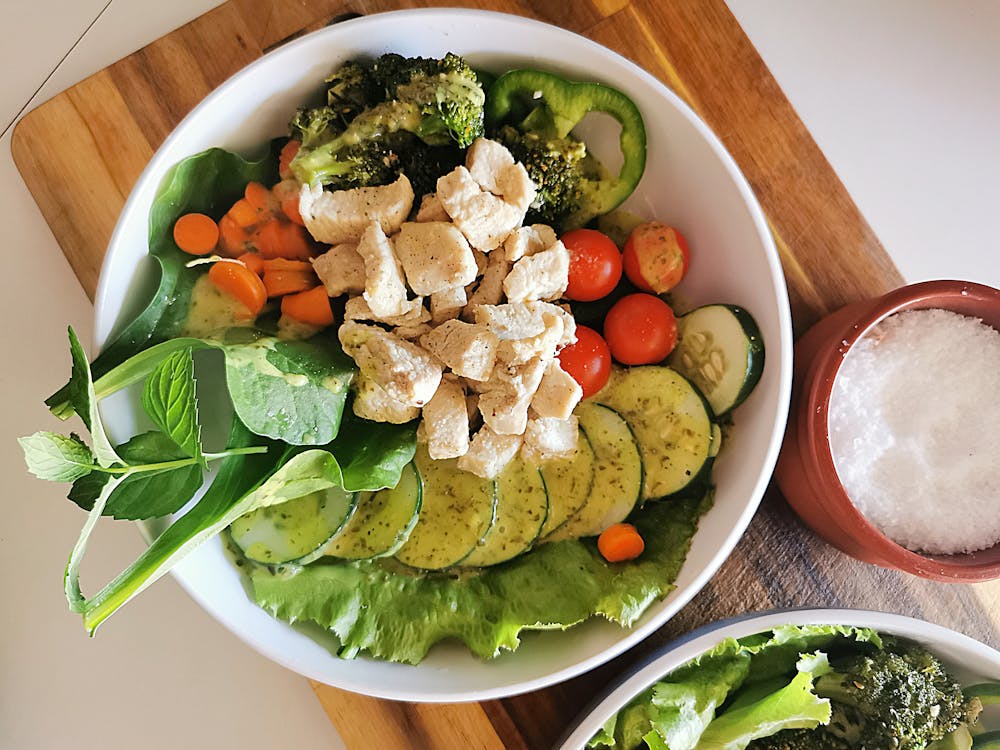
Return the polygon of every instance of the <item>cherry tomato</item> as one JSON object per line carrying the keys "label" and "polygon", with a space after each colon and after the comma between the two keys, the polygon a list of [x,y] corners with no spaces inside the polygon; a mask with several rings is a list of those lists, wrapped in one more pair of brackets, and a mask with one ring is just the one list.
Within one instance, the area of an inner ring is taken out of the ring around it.
{"label": "cherry tomato", "polygon": [[640,365],[660,362],[668,356],[677,343],[677,329],[675,317],[669,305],[661,299],[653,295],[641,293],[624,296],[609,311],[604,322],[604,333],[612,355],[618,361],[627,365]]}
{"label": "cherry tomato", "polygon": [[562,369],[577,381],[581,387],[585,398],[601,390],[609,378],[611,369],[611,355],[608,345],[598,332],[585,326],[577,326],[576,330],[577,342],[563,348],[558,355]]}
{"label": "cherry tomato", "polygon": [[606,235],[596,230],[588,229],[576,229],[566,233],[560,238],[570,254],[568,287],[564,297],[578,301],[591,301],[599,299],[607,295],[617,286],[622,274],[622,256],[614,242]]}
{"label": "cherry tomato", "polygon": [[677,230],[661,222],[649,222],[640,225],[633,230],[625,244],[623,257],[625,274],[638,288],[659,294],[668,291],[678,284],[686,273],[690,262],[690,253],[685,239]]}

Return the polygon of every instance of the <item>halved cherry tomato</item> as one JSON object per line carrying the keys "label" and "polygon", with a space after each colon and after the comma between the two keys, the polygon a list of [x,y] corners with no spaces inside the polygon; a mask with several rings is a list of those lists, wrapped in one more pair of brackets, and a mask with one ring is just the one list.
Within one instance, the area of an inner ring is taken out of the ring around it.
{"label": "halved cherry tomato", "polygon": [[560,238],[570,254],[568,285],[565,297],[577,301],[591,301],[599,299],[607,295],[617,286],[622,274],[622,256],[614,242],[606,235],[596,230],[588,229],[576,229],[566,233]]}
{"label": "halved cherry tomato", "polygon": [[611,368],[611,354],[608,345],[598,332],[586,326],[577,326],[576,330],[577,342],[563,348],[558,355],[562,369],[573,378],[581,387],[585,398],[600,391],[608,381]]}
{"label": "halved cherry tomato", "polygon": [[674,313],[667,303],[654,295],[638,293],[623,297],[609,311],[604,322],[604,334],[613,357],[622,364],[631,365],[653,364],[664,360],[674,348],[677,342],[677,328]]}
{"label": "halved cherry tomato", "polygon": [[659,294],[668,291],[678,284],[686,273],[690,263],[690,253],[685,239],[677,230],[661,222],[648,222],[635,227],[626,242],[623,255],[625,273],[631,282],[642,290]]}

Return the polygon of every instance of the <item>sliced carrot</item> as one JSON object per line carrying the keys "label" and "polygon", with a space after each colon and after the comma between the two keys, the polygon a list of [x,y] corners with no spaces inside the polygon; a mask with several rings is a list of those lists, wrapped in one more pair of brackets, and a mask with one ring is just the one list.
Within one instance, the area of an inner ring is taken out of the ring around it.
{"label": "sliced carrot", "polygon": [[284,198],[281,202],[281,209],[285,216],[293,223],[300,226],[304,226],[304,221],[300,215],[299,206],[299,197],[296,193],[296,195]]}
{"label": "sliced carrot", "polygon": [[251,235],[250,241],[264,258],[274,258],[283,256],[281,244],[281,237],[280,224],[277,219],[271,219],[258,225],[254,230]]}
{"label": "sliced carrot", "polygon": [[632,524],[620,523],[613,525],[602,532],[598,539],[598,548],[602,556],[609,562],[617,562],[634,559],[644,551],[644,541]]}
{"label": "sliced carrot", "polygon": [[251,227],[258,223],[261,219],[259,212],[244,198],[240,198],[229,210],[228,215],[241,227],[246,228]]}
{"label": "sliced carrot", "polygon": [[312,264],[307,261],[296,260],[281,258],[262,260],[263,271],[276,271],[295,272],[310,273],[314,270]]}
{"label": "sliced carrot", "polygon": [[281,242],[284,250],[283,257],[293,259],[306,260],[313,256],[313,245],[310,237],[304,227],[298,224],[288,223],[284,223],[280,226]]}
{"label": "sliced carrot", "polygon": [[264,273],[266,262],[258,253],[249,252],[241,255],[236,259],[240,261],[250,270],[259,276]]}
{"label": "sliced carrot", "polygon": [[242,264],[230,262],[217,262],[211,265],[208,274],[209,280],[221,290],[241,302],[248,310],[250,314],[256,316],[261,310],[266,302],[267,293],[263,283],[257,275]]}
{"label": "sliced carrot", "polygon": [[247,249],[247,244],[250,238],[249,234],[243,227],[239,226],[233,218],[227,214],[219,220],[218,227],[220,237],[219,250],[222,255],[235,258],[245,253]]}
{"label": "sliced carrot", "polygon": [[258,182],[249,182],[245,189],[245,199],[258,213],[264,216],[273,212],[274,208],[270,192],[265,186]]}
{"label": "sliced carrot", "polygon": [[282,149],[279,156],[279,175],[284,179],[291,177],[290,163],[298,153],[301,143],[297,140],[289,140]]}
{"label": "sliced carrot", "polygon": [[187,213],[178,218],[173,227],[173,238],[178,247],[185,252],[194,255],[202,255],[212,252],[218,243],[220,233],[218,225],[211,217],[200,213]]}
{"label": "sliced carrot", "polygon": [[281,300],[281,311],[283,315],[303,323],[319,326],[328,326],[334,324],[334,316],[330,303],[330,299],[324,287],[318,286],[310,290],[288,295]]}
{"label": "sliced carrot", "polygon": [[312,272],[269,270],[265,270],[262,278],[268,297],[276,297],[301,292],[313,288],[319,284],[318,277]]}

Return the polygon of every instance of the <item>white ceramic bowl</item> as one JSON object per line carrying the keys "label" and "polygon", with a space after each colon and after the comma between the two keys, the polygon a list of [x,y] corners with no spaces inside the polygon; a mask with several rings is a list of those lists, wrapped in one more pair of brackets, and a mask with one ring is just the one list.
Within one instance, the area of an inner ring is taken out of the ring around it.
{"label": "white ceramic bowl", "polygon": [[[409,55],[440,56],[449,51],[464,55],[475,65],[499,71],[518,66],[541,67],[576,79],[603,81],[632,96],[644,115],[648,133],[648,161],[644,179],[628,205],[650,216],[674,223],[686,234],[693,252],[691,271],[683,284],[684,297],[694,302],[732,302],[750,309],[760,327],[768,351],[762,380],[751,398],[737,411],[734,445],[718,459],[716,506],[704,517],[674,591],[627,631],[603,621],[591,621],[568,632],[527,633],[519,650],[489,662],[478,660],[457,644],[441,644],[417,667],[361,659],[341,661],[306,635],[270,617],[247,599],[235,569],[225,558],[218,540],[203,546],[174,570],[179,581],[206,610],[259,652],[308,677],[346,689],[375,696],[418,701],[464,701],[512,695],[565,680],[611,659],[655,630],[691,599],[723,562],[749,523],[772,473],[789,403],[792,329],[781,267],[763,216],[743,176],[715,136],[678,97],[643,70],[605,48],[563,29],[517,17],[469,10],[437,9],[381,14],[340,23],[287,44],[234,75],[192,111],[161,146],[141,176],[118,221],[102,271],[96,306],[96,343],[101,344],[147,300],[153,280],[146,254],[149,207],[165,172],[180,159],[212,146],[248,151],[285,132],[290,114],[318,90],[329,71],[347,58],[393,51]],[[116,436],[133,434],[138,410],[114,403],[106,415]]]}
{"label": "white ceramic bowl", "polygon": [[[562,750],[582,750],[590,739],[608,719],[622,708],[635,696],[673,670],[708,650],[726,638],[740,638],[783,625],[836,624],[872,628],[881,633],[904,637],[922,645],[940,658],[957,680],[966,685],[1000,680],[1000,652],[963,634],[925,621],[882,612],[844,609],[802,609],[768,612],[710,624],[666,645],[585,710],[575,726],[558,747]],[[988,729],[1000,728],[1000,707],[989,706],[980,719]]]}

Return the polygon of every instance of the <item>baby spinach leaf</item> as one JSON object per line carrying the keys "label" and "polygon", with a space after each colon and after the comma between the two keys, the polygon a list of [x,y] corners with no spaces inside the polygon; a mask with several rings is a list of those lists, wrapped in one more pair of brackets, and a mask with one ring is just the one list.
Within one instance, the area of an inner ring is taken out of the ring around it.
{"label": "baby spinach leaf", "polygon": [[[125,520],[141,520],[161,517],[177,511],[189,501],[201,486],[203,478],[199,464],[191,463],[185,466],[126,474],[106,503],[103,515]],[[185,458],[186,454],[163,432],[152,431],[138,435],[118,447],[118,453],[130,465],[150,464]],[[106,473],[95,472],[75,480],[67,498],[85,510],[90,511],[111,476]]]}
{"label": "baby spinach leaf", "polygon": [[73,482],[91,473],[95,466],[95,460],[88,446],[75,434],[67,436],[47,431],[40,431],[29,436],[17,439],[23,451],[28,470],[37,477],[44,480],[60,482]]}
{"label": "baby spinach leaf", "polygon": [[375,490],[387,487],[395,487],[403,469],[413,458],[416,447],[416,422],[403,425],[371,422],[356,416],[347,409],[337,438],[328,448],[336,457],[342,472],[345,487],[356,490]]}
{"label": "baby spinach leaf", "polygon": [[72,364],[69,386],[69,400],[91,433],[94,454],[98,464],[105,467],[122,462],[109,441],[98,408],[98,403],[86,355],[73,328],[69,327],[68,331]]}
{"label": "baby spinach leaf", "polygon": [[263,337],[244,343],[231,343],[224,346],[227,385],[236,413],[248,428],[255,433],[294,445],[323,445],[336,438],[354,370],[353,362],[344,354],[336,340],[330,337],[318,336],[309,340],[290,342],[271,337]]}
{"label": "baby spinach leaf", "polygon": [[202,452],[197,402],[195,390],[194,363],[192,349],[183,349],[169,355],[150,373],[145,382],[142,395],[142,403],[144,410],[157,427],[174,441],[185,455],[197,459],[202,466],[206,465]]}

